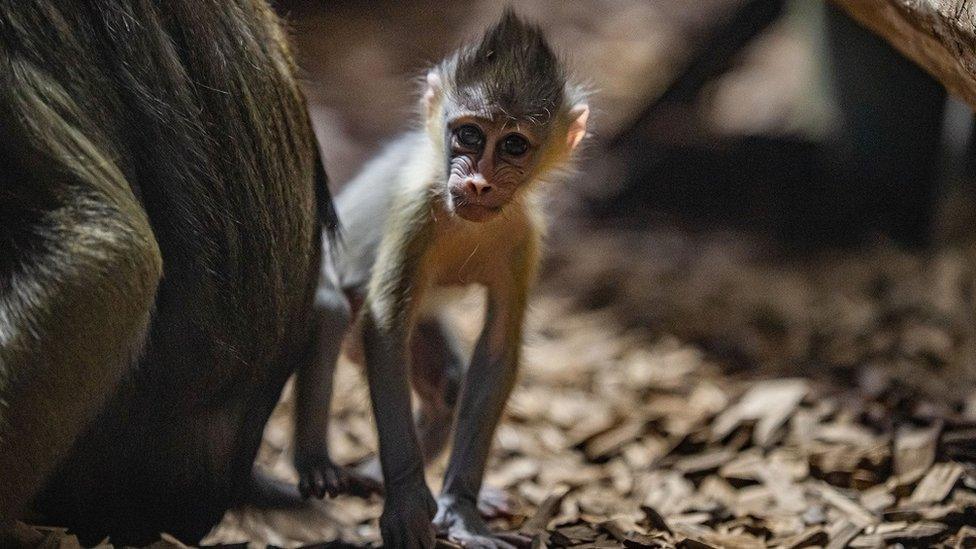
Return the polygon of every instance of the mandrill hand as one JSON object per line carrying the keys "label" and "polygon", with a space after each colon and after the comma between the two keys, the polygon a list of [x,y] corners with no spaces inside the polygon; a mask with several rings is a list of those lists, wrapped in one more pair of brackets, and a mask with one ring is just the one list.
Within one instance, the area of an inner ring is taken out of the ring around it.
{"label": "mandrill hand", "polygon": [[359,474],[354,470],[336,464],[327,456],[304,456],[296,459],[296,467],[299,477],[299,492],[303,498],[315,497],[322,498],[326,495],[334,497],[340,494],[346,494],[366,498],[373,494],[383,494],[383,487],[381,483],[371,478]]}
{"label": "mandrill hand", "polygon": [[434,530],[431,521],[436,511],[436,504],[426,484],[422,482],[404,487],[390,487],[387,492],[384,508],[379,523],[384,547],[400,549],[429,549],[435,546]]}
{"label": "mandrill hand", "polygon": [[476,503],[472,500],[449,495],[442,495],[438,501],[438,512],[434,520],[434,524],[440,534],[446,535],[449,540],[459,544],[466,548],[485,549],[516,549],[530,546],[531,540],[517,534],[492,533],[490,529],[481,517]]}

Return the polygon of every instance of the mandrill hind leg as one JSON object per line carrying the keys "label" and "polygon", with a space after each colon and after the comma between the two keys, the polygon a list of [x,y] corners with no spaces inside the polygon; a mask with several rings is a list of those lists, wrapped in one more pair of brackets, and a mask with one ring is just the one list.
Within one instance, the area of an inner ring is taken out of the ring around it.
{"label": "mandrill hind leg", "polygon": [[441,455],[448,442],[461,383],[464,373],[464,359],[453,336],[439,319],[428,319],[417,322],[411,341],[410,382],[420,401],[419,412],[415,421],[425,463],[430,463]]}
{"label": "mandrill hind leg", "polygon": [[0,126],[12,131],[0,140],[0,478],[0,531],[22,516],[31,500],[112,393],[141,350],[162,269],[160,253],[146,217],[125,180],[107,162],[81,176],[69,172],[44,150],[28,149],[29,137],[17,134],[17,121],[31,119],[32,131],[46,131],[50,140],[64,140],[63,147],[82,146],[84,137],[71,131],[57,116],[7,116],[20,111],[19,106],[0,85]]}
{"label": "mandrill hind leg", "polygon": [[[414,420],[425,465],[431,463],[442,454],[449,440],[460,386],[464,372],[464,359],[454,338],[439,319],[430,318],[419,321],[415,327],[411,341],[410,384],[419,398],[419,409]],[[378,456],[357,467],[359,474],[380,481],[382,477]]]}
{"label": "mandrill hind leg", "polygon": [[[465,359],[460,351],[459,344],[440,319],[430,319],[419,322],[416,326],[411,345],[411,383],[420,400],[419,411],[415,421],[422,452],[426,463],[430,463],[442,455],[450,439],[456,411],[461,384],[465,373]],[[477,508],[483,516],[491,518],[510,515],[516,510],[517,504],[505,491],[489,486],[482,486],[478,496]]]}

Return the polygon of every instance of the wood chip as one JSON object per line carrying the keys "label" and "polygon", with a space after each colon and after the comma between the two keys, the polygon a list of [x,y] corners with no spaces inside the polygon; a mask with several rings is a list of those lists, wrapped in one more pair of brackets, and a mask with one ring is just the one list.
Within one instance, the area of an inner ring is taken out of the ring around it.
{"label": "wood chip", "polygon": [[759,470],[759,475],[761,480],[770,490],[776,502],[777,507],[783,512],[795,514],[802,513],[808,506],[802,488],[793,482],[789,470],[781,463],[767,460],[767,466]]}
{"label": "wood chip", "polygon": [[891,506],[898,500],[891,492],[890,488],[884,484],[880,484],[861,492],[860,501],[865,508],[874,513],[879,513]]}
{"label": "wood chip", "polygon": [[586,443],[585,448],[586,457],[591,460],[598,460],[604,458],[617,451],[626,444],[637,438],[643,433],[645,426],[644,421],[627,421],[621,425],[594,437]]}
{"label": "wood chip", "polygon": [[568,487],[563,486],[555,488],[550,494],[538,507],[535,514],[523,523],[519,532],[527,536],[534,536],[546,530],[548,523],[556,514],[563,500],[569,491]]}
{"label": "wood chip", "polygon": [[672,467],[676,470],[686,475],[696,475],[716,470],[737,455],[733,450],[727,448],[723,448],[707,452],[696,454],[682,458],[674,462]]}
{"label": "wood chip", "polygon": [[765,446],[771,443],[775,431],[787,421],[809,390],[807,382],[801,379],[778,379],[758,383],[752,386],[737,404],[723,412],[713,423],[711,441],[717,441],[723,439],[745,420],[758,420],[753,437],[756,445]]}
{"label": "wood chip", "polygon": [[652,507],[645,505],[640,507],[644,514],[644,520],[650,529],[662,531],[671,535],[672,531],[666,520]]}
{"label": "wood chip", "polygon": [[800,533],[788,538],[781,540],[776,543],[777,546],[790,549],[797,549],[805,547],[817,546],[820,547],[827,545],[829,536],[825,528],[819,526],[809,528]]}
{"label": "wood chip", "polygon": [[822,482],[812,483],[812,488],[821,496],[826,503],[838,509],[854,524],[862,528],[871,525],[876,524],[881,520],[877,516],[866,509],[828,484]]}
{"label": "wood chip", "polygon": [[845,518],[835,523],[829,530],[829,534],[830,542],[827,544],[826,549],[843,549],[848,547],[849,543],[863,531],[864,527],[856,524]]}
{"label": "wood chip", "polygon": [[901,543],[913,546],[919,546],[926,545],[930,542],[938,538],[948,530],[948,526],[944,524],[935,522],[915,522],[917,523],[907,524],[899,528],[886,532],[880,534],[885,543]]}
{"label": "wood chip", "polygon": [[935,503],[943,501],[961,477],[964,471],[963,467],[956,463],[941,463],[932,467],[921,480],[911,496],[910,501],[914,503]]}
{"label": "wood chip", "polygon": [[956,542],[953,549],[976,549],[976,527],[968,526],[964,526],[955,534]]}
{"label": "wood chip", "polygon": [[941,423],[922,429],[917,429],[905,426],[898,430],[894,440],[893,468],[895,474],[908,483],[916,481],[924,475],[934,462],[940,433],[942,429]]}

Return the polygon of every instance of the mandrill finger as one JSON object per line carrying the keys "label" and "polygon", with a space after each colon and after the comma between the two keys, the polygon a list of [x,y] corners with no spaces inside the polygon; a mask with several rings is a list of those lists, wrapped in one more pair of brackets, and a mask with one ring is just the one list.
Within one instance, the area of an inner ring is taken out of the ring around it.
{"label": "mandrill finger", "polygon": [[323,475],[319,469],[314,469],[312,473],[312,489],[316,497],[320,499],[324,498],[325,494],[325,485]]}
{"label": "mandrill finger", "polygon": [[380,495],[384,495],[384,487],[382,483],[374,479],[367,477],[351,473],[348,479],[347,493],[364,499],[369,497],[374,494]]}
{"label": "mandrill finger", "polygon": [[312,489],[310,481],[307,474],[303,474],[300,478],[298,488],[299,488],[299,492],[302,498],[305,499],[309,498],[312,494]]}
{"label": "mandrill finger", "polygon": [[334,467],[330,467],[325,470],[324,475],[324,491],[331,497],[335,497],[345,491],[345,484],[342,471],[338,468]]}

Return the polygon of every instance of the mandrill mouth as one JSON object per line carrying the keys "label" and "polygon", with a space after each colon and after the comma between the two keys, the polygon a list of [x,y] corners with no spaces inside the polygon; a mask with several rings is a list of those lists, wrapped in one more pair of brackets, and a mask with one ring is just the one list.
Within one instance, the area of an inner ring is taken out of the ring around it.
{"label": "mandrill mouth", "polygon": [[493,207],[470,203],[460,203],[455,206],[454,211],[456,215],[468,221],[477,222],[483,222],[491,219],[498,215],[501,211],[503,207]]}
{"label": "mandrill mouth", "polygon": [[504,202],[496,206],[473,201],[465,193],[451,190],[447,201],[453,213],[462,219],[473,222],[483,222],[494,218],[503,210]]}

